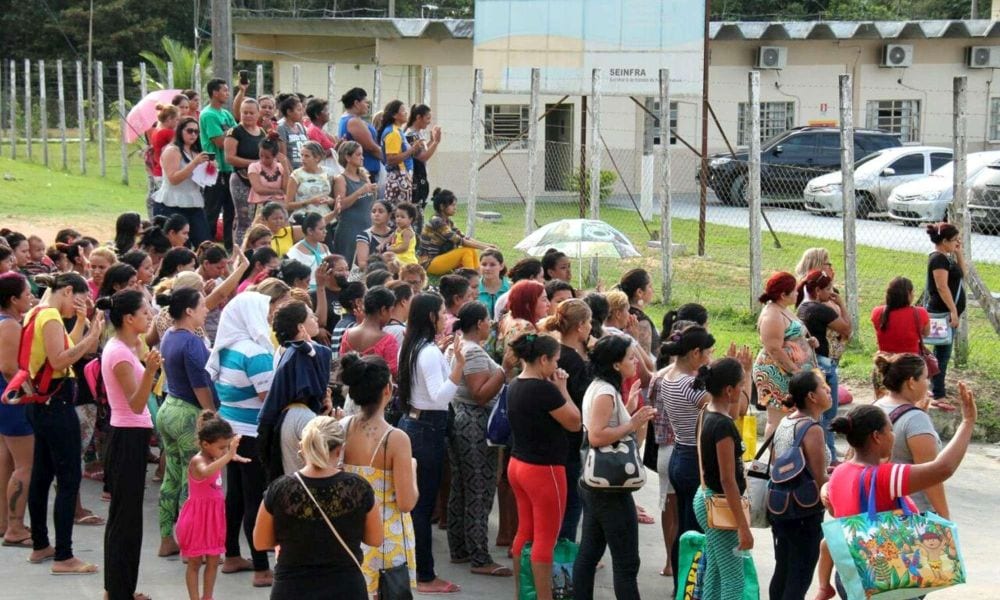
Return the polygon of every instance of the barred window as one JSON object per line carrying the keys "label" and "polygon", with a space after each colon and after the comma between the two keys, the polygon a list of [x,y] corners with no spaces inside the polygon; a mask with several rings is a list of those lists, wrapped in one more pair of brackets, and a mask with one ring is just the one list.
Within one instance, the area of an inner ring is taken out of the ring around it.
{"label": "barred window", "polygon": [[[646,113],[644,118],[645,123],[647,139],[651,137],[651,142],[653,146],[660,145],[660,140],[659,131],[660,123],[659,119]],[[678,123],[678,102],[670,102],[670,125],[671,132],[669,145],[676,145],[677,141],[676,134]],[[660,105],[659,100],[651,100],[646,102],[646,108],[654,115],[659,115]]]}
{"label": "barred window", "polygon": [[899,135],[901,143],[915,143],[921,140],[920,115],[920,100],[872,100],[867,102],[867,111],[866,122],[868,128],[877,129]]}
{"label": "barred window", "polygon": [[[794,102],[762,102],[760,105],[761,137],[762,142],[790,129],[795,126]],[[741,102],[738,108],[738,145],[743,146],[749,145],[750,124],[749,103]]]}
{"label": "barred window", "polygon": [[995,141],[1000,140],[1000,98],[991,98],[990,101],[989,124],[989,141]]}
{"label": "barred window", "polygon": [[508,147],[518,149],[527,148],[527,136],[529,120],[529,106],[512,104],[494,104],[485,106],[485,149],[499,149],[512,140],[517,140]]}

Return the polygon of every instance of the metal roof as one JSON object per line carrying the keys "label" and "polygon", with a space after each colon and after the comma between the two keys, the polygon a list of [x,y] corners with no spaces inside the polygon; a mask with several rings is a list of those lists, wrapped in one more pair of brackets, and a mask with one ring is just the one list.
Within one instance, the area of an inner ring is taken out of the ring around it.
{"label": "metal roof", "polygon": [[[756,40],[766,41],[793,40],[909,39],[954,38],[1000,38],[1000,22],[988,20],[924,20],[920,21],[847,21],[779,22],[711,22],[710,27],[711,40],[727,41]],[[453,39],[469,39],[473,38],[474,20],[470,19],[360,18],[334,18],[319,16],[290,16],[244,11],[233,16],[233,28],[236,33],[275,35],[311,35],[389,39],[412,38]]]}

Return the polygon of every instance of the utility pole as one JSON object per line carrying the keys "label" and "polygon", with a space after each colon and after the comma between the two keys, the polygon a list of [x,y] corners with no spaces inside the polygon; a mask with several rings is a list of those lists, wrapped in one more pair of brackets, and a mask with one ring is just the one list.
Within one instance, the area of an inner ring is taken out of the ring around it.
{"label": "utility pole", "polygon": [[230,0],[212,0],[212,43],[213,77],[223,79],[229,86],[232,82],[233,47],[231,29],[231,11]]}

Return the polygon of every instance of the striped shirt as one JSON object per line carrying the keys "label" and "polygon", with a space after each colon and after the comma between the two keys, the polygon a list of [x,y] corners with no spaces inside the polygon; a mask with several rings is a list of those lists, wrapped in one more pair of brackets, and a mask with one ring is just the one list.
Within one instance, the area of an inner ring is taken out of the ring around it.
{"label": "striped shirt", "polygon": [[236,434],[256,438],[258,415],[264,403],[259,394],[269,391],[273,376],[273,362],[272,349],[263,347],[249,340],[242,340],[228,348],[224,348],[219,351],[220,371],[215,387],[221,404],[219,414],[231,424]]}
{"label": "striped shirt", "polygon": [[708,394],[705,390],[697,390],[692,387],[695,377],[690,375],[685,375],[676,380],[663,379],[661,384],[656,406],[660,408],[665,408],[670,426],[674,433],[676,444],[688,446],[696,446],[696,435],[697,421],[702,401],[707,398]]}

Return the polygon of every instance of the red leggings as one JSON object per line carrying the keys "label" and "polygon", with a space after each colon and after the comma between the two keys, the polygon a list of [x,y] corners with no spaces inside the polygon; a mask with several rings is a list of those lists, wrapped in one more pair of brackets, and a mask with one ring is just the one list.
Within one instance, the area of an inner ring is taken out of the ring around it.
{"label": "red leggings", "polygon": [[561,465],[538,465],[524,462],[512,457],[509,462],[508,477],[516,499],[518,518],[518,529],[512,545],[513,560],[519,560],[524,544],[532,541],[531,558],[532,563],[552,563],[554,549],[566,507],[566,483],[565,467]]}

